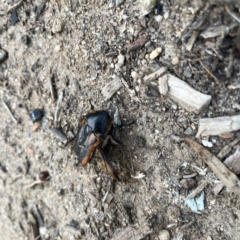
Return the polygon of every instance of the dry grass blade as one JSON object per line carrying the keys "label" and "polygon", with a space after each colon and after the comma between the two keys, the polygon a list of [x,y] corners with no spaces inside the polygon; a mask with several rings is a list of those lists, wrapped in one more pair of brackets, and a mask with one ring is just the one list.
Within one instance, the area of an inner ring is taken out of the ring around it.
{"label": "dry grass blade", "polygon": [[230,191],[234,192],[239,195],[240,195],[240,182],[236,175],[229,170],[219,159],[206,149],[202,146],[196,142],[190,139],[186,138],[185,139],[185,140],[191,147],[201,158],[210,168],[219,179]]}

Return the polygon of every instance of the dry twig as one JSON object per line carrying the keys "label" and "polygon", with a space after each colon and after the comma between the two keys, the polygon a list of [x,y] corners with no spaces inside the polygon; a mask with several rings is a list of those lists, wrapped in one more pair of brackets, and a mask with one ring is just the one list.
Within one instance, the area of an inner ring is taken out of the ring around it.
{"label": "dry twig", "polygon": [[18,120],[15,118],[7,104],[3,101],[2,103],[5,108],[11,117],[14,122],[14,123],[18,124]]}
{"label": "dry twig", "polygon": [[198,143],[188,138],[185,138],[185,140],[191,147],[201,158],[210,168],[219,179],[230,191],[234,192],[239,195],[240,195],[240,182],[237,176],[233,173],[215,156],[201,145]]}
{"label": "dry twig", "polygon": [[206,71],[214,80],[216,84],[219,84],[219,82],[218,78],[214,76],[211,72],[202,62],[203,61],[199,61],[202,66]]}

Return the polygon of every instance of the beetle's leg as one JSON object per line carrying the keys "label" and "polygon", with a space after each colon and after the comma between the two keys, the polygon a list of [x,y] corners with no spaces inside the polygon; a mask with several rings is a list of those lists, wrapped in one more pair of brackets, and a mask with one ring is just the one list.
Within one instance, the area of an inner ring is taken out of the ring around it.
{"label": "beetle's leg", "polygon": [[127,155],[123,147],[123,146],[122,142],[118,140],[111,135],[108,135],[108,137],[112,144],[120,146],[121,150],[124,155],[124,156],[127,160]]}
{"label": "beetle's leg", "polygon": [[99,146],[97,146],[97,150],[98,150],[100,154],[100,158],[99,162],[98,162],[104,172],[109,175],[116,179],[116,180],[121,181],[119,177],[118,173],[114,167],[113,167],[111,163],[107,157],[104,153],[101,147]]}
{"label": "beetle's leg", "polygon": [[73,137],[73,138],[68,141],[67,142],[64,146],[65,147],[69,145],[70,143],[76,139],[76,136]]}

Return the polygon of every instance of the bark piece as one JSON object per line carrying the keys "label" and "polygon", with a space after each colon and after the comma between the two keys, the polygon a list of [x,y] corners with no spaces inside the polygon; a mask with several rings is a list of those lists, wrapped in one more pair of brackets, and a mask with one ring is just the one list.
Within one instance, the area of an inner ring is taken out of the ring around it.
{"label": "bark piece", "polygon": [[157,78],[162,76],[166,71],[166,68],[165,67],[161,67],[160,69],[155,72],[152,73],[148,75],[143,78],[144,81],[147,82],[157,79]]}
{"label": "bark piece", "polygon": [[127,227],[122,230],[115,235],[112,239],[113,240],[120,240],[124,239],[133,240],[138,240],[142,239],[146,236],[152,232],[152,231],[149,226],[147,220],[145,220],[139,224],[135,224]]}
{"label": "bark piece", "polygon": [[162,80],[163,82],[162,77],[163,78],[165,82],[167,78],[167,80],[169,89],[167,96],[168,96],[173,100],[175,101],[187,110],[191,112],[192,111],[196,113],[198,113],[209,104],[211,100],[211,96],[209,95],[203,94],[197,91],[190,86],[186,83],[178,78],[170,74],[167,74],[160,78],[159,79],[159,91],[162,91],[161,86]]}
{"label": "bark piece", "polygon": [[186,138],[185,139],[185,140],[201,158],[210,168],[219,179],[230,191],[234,192],[239,195],[240,195],[240,182],[237,176],[228,169],[227,168],[219,159],[206,149],[198,143],[190,139]]}
{"label": "bark piece", "polygon": [[146,36],[144,36],[139,38],[133,43],[128,46],[128,50],[129,52],[132,51],[136,51],[143,47],[145,44],[150,38],[148,35]]}
{"label": "bark piece", "polygon": [[220,25],[222,26],[213,27],[209,27],[203,31],[200,35],[204,38],[212,38],[223,35],[224,34],[227,32],[228,28],[226,25]]}
{"label": "bark piece", "polygon": [[211,118],[206,118],[200,119],[199,124],[199,128],[196,137],[203,136],[214,135],[218,135],[231,132],[234,131],[236,131],[240,129],[240,115],[236,115],[234,116],[230,116]]}
{"label": "bark piece", "polygon": [[115,79],[105,85],[102,90],[102,93],[105,98],[105,100],[108,100],[121,88],[122,84],[119,78],[115,78]]}
{"label": "bark piece", "polygon": [[239,175],[240,173],[240,147],[238,147],[235,152],[235,153],[229,156],[223,163],[231,170],[237,175]]}
{"label": "bark piece", "polygon": [[186,45],[186,49],[189,51],[191,51],[194,44],[198,36],[199,32],[197,31],[193,31],[191,37],[189,39],[187,44]]}
{"label": "bark piece", "polygon": [[220,152],[218,153],[217,157],[221,160],[228,154],[229,154],[234,146],[240,142],[240,139],[236,139],[230,143],[222,148]]}

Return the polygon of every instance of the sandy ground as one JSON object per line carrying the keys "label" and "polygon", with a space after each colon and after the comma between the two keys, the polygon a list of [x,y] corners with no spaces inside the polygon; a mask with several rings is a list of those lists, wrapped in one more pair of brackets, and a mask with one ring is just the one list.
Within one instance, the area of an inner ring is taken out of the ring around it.
{"label": "sandy ground", "polygon": [[[234,58],[231,76],[227,77],[224,69],[229,65],[229,58],[236,36],[236,30],[225,35],[206,39],[200,38],[200,33],[208,27],[229,26],[237,22],[225,11],[224,5],[219,4],[212,6],[208,15],[199,29],[199,35],[194,46],[188,52],[182,38],[205,8],[205,3],[192,3],[177,1],[161,1],[160,16],[155,11],[142,18],[136,1],[125,1],[119,7],[110,1],[51,1],[46,2],[44,10],[36,17],[36,7],[40,5],[40,1],[24,1],[17,9],[19,21],[14,25],[10,20],[11,13],[5,12],[17,2],[7,1],[1,2],[0,31],[0,48],[8,52],[8,58],[0,64],[0,97],[10,108],[18,123],[14,122],[2,104],[0,106],[1,129],[0,142],[1,146],[0,169],[0,239],[34,239],[39,233],[39,226],[42,239],[112,239],[132,225],[137,234],[129,239],[159,239],[159,232],[163,229],[168,229],[172,239],[181,240],[199,239],[216,240],[239,239],[240,209],[239,197],[225,189],[215,197],[212,191],[212,183],[204,189],[204,210],[199,214],[194,213],[184,204],[189,191],[180,188],[179,182],[182,176],[197,173],[194,178],[198,185],[208,177],[214,181],[216,177],[186,143],[176,141],[176,136],[195,138],[198,126],[198,118],[205,117],[227,116],[239,113],[240,94],[238,89],[230,89],[226,86],[239,84],[240,69],[239,59]],[[113,135],[123,143],[127,156],[127,160],[117,146],[109,146],[108,155],[123,178],[121,183],[107,175],[99,168],[94,159],[84,168],[79,164],[74,149],[74,142],[66,146],[50,131],[51,126],[60,127],[69,140],[76,135],[80,117],[92,110],[104,109],[114,116],[117,108],[120,114],[113,120],[133,124],[116,131]],[[212,96],[212,100],[208,107],[197,114],[189,112],[168,98],[161,95],[156,87],[143,81],[143,77],[163,66],[170,72],[185,81],[198,91]],[[105,100],[101,89],[115,78],[124,79],[135,97],[123,86],[113,96],[110,100]],[[215,154],[236,138],[236,134],[227,139],[216,136],[210,138],[214,146],[208,149]],[[36,125],[32,123],[28,113],[36,108],[43,108],[44,116],[37,130],[33,131]],[[149,41],[140,49],[131,53],[127,50],[130,43],[143,36],[149,35]],[[51,177],[49,181],[30,187],[41,171],[49,171]],[[55,124],[54,119],[58,98],[63,91],[63,99],[59,122]],[[221,83],[217,85],[213,78],[206,72],[197,59],[201,59]],[[37,207],[43,218],[43,227],[36,223],[34,212]],[[157,58],[150,60],[150,53],[159,46],[163,49]],[[129,172],[136,177],[141,173],[146,176],[139,179],[129,178]],[[124,55],[124,64],[118,64],[118,55]],[[192,166],[196,166],[205,171],[206,175],[202,175]],[[140,77],[133,79],[131,74],[134,70]],[[189,163],[188,167],[182,167],[183,163]],[[37,230],[34,236],[34,226]],[[219,48],[215,51],[217,43]]]}

